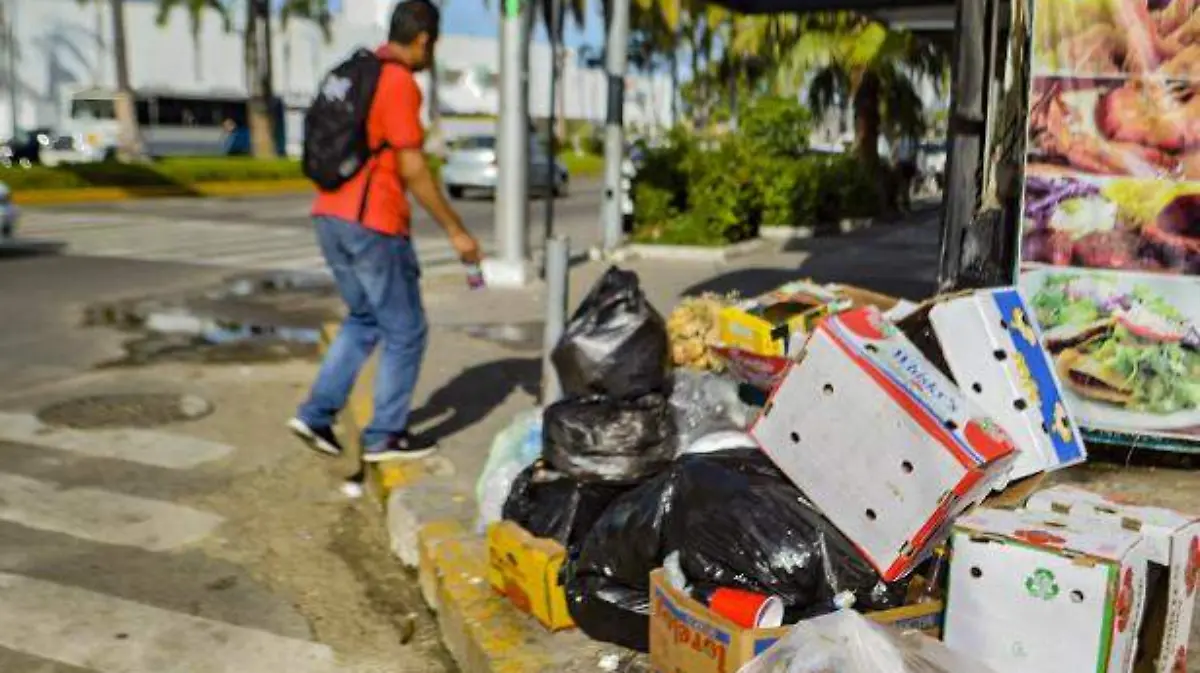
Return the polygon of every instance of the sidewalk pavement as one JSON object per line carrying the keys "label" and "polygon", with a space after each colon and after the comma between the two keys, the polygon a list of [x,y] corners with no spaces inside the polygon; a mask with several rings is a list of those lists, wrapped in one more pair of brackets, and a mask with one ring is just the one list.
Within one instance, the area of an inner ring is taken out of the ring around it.
{"label": "sidewalk pavement", "polygon": [[[594,643],[576,631],[552,635],[493,595],[485,580],[487,561],[482,539],[474,530],[474,484],[487,458],[493,436],[519,412],[537,405],[541,375],[541,347],[545,294],[541,284],[520,290],[468,291],[462,278],[435,274],[425,279],[425,301],[431,325],[430,344],[417,393],[412,428],[440,442],[440,457],[415,465],[385,467],[373,475],[376,493],[387,500],[393,550],[409,566],[419,566],[423,594],[436,610],[446,646],[466,673],[503,670],[540,671],[587,670],[605,653],[624,655],[627,667],[643,665],[613,647]],[[669,263],[651,260],[630,260],[619,265],[637,272],[648,297],[665,317],[681,297],[706,292],[756,294],[792,279],[810,277],[820,281],[840,281],[917,300],[932,293],[937,262],[938,224],[936,212],[928,211],[905,222],[886,224],[844,236],[795,241],[725,263]],[[569,307],[574,308],[609,264],[591,261],[571,268]],[[370,379],[363,377],[342,431],[350,438],[370,414]]]}

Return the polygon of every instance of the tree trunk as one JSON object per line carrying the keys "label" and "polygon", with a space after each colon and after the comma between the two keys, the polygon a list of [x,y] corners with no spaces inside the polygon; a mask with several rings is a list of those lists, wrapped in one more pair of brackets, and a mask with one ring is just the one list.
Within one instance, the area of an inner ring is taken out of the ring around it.
{"label": "tree trunk", "polygon": [[857,156],[867,165],[877,167],[880,163],[878,144],[881,126],[880,111],[880,83],[877,77],[868,72],[861,75],[858,85],[853,94],[856,148]]}
{"label": "tree trunk", "polygon": [[119,126],[118,149],[118,157],[124,161],[142,160],[146,157],[136,114],[136,105],[129,74],[123,0],[110,0],[112,15],[113,49],[115,58],[116,80],[118,94],[115,101],[115,115]]}
{"label": "tree trunk", "polygon": [[266,3],[262,0],[251,0],[247,5],[247,20],[245,33],[244,55],[247,83],[249,91],[248,104],[248,121],[253,156],[257,158],[274,158],[276,153],[273,124],[270,108],[271,97],[269,55],[264,50],[264,45],[267,41],[264,29],[269,30],[269,13],[264,11]]}
{"label": "tree trunk", "polygon": [[678,47],[680,42],[678,29],[673,35],[669,57],[671,84],[671,105],[670,110],[672,127],[679,125],[679,113],[680,81],[678,52]]}
{"label": "tree trunk", "polygon": [[563,76],[565,61],[565,49],[559,40],[553,46],[554,52],[553,75],[556,79],[555,105],[557,112],[556,127],[554,131],[560,142],[567,138],[566,95],[566,81]]}

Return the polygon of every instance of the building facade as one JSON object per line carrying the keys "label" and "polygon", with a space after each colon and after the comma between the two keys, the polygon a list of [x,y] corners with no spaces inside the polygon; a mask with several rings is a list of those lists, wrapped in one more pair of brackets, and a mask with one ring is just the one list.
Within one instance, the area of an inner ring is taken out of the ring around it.
{"label": "building facade", "polygon": [[[78,0],[0,0],[6,24],[11,22],[14,45],[3,50],[0,80],[6,94],[0,98],[0,138],[9,136],[15,115],[18,128],[58,127],[70,113],[70,98],[77,91],[113,89],[115,83],[108,2],[81,5]],[[157,0],[126,0],[126,31],[132,84],[136,90],[191,96],[245,96],[247,91],[243,55],[244,0],[228,2],[233,25],[227,32],[217,14],[206,12],[194,38],[186,11],[177,8],[162,27],[157,24]],[[287,134],[291,147],[298,143],[299,122],[323,73],[359,46],[373,46],[384,39],[386,21],[395,0],[342,0],[340,11],[334,16],[328,40],[315,24],[293,20],[287,26],[275,25],[273,50],[275,89],[287,106]],[[439,96],[443,116],[493,116],[498,114],[499,44],[496,38],[444,35],[439,46]],[[604,72],[583,66],[574,52],[568,52],[562,79],[562,112],[569,119],[603,121],[606,97]],[[642,128],[669,124],[671,91],[668,77],[633,74],[626,79],[625,123]],[[532,43],[530,58],[530,114],[543,118],[549,111],[550,47],[545,43]],[[419,78],[428,92],[427,73]]]}

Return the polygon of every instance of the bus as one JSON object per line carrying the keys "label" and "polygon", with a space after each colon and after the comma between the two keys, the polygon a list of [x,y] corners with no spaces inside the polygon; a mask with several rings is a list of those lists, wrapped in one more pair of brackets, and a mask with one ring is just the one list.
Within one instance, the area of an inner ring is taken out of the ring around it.
{"label": "bus", "polygon": [[[135,106],[146,152],[153,157],[186,156],[213,156],[249,154],[250,146],[247,119],[247,99],[243,96],[199,95],[143,90],[136,93]],[[59,134],[42,153],[42,162],[48,165],[70,162],[92,162],[115,158],[118,140],[115,92],[97,89],[88,89],[71,93],[65,107],[68,113]],[[285,135],[283,106],[277,98],[273,107],[277,151],[282,154]]]}

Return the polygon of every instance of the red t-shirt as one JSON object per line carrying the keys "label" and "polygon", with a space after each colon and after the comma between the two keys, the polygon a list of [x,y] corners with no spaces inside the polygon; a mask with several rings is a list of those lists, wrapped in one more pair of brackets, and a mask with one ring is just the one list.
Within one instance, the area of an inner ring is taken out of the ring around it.
{"label": "red t-shirt", "polygon": [[368,228],[385,234],[401,236],[408,235],[411,213],[404,185],[398,170],[397,151],[423,148],[424,135],[420,117],[422,101],[421,91],[411,71],[403,65],[390,60],[385,47],[381,47],[376,54],[387,61],[383,67],[368,117],[367,128],[369,142],[372,147],[380,147],[386,142],[388,149],[381,151],[352,179],[335,191],[318,193],[311,212],[316,216],[329,216],[359,223]]}

